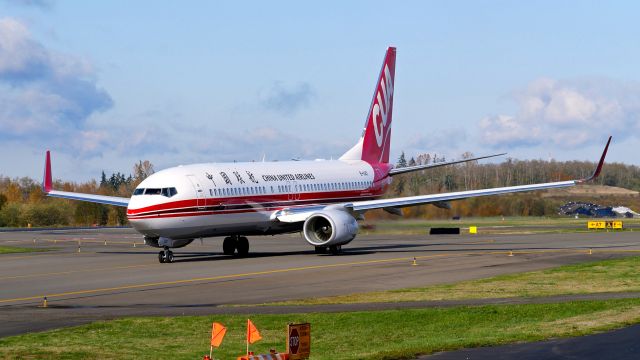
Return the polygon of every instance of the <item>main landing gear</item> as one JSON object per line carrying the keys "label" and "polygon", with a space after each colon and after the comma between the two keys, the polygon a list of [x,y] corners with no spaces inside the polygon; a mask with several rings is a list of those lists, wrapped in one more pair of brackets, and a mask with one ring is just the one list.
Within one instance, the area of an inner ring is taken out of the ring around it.
{"label": "main landing gear", "polygon": [[237,255],[243,257],[248,255],[249,251],[249,242],[246,237],[234,235],[230,237],[225,237],[223,241],[223,253],[226,255],[234,255],[237,250]]}
{"label": "main landing gear", "polygon": [[342,249],[341,245],[333,245],[328,247],[324,246],[315,246],[315,253],[318,254],[326,254],[328,250],[332,255],[337,255],[341,253],[342,253]]}
{"label": "main landing gear", "polygon": [[168,248],[170,247],[164,247],[164,250],[159,252],[158,256],[160,264],[161,263],[171,263],[174,261],[174,257],[173,252]]}

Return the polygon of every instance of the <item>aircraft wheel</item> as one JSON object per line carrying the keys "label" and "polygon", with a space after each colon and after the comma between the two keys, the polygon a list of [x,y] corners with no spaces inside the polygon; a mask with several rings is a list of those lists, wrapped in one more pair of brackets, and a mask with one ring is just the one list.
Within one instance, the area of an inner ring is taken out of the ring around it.
{"label": "aircraft wheel", "polygon": [[234,240],[230,237],[225,237],[223,241],[223,253],[226,255],[233,255],[235,251],[236,245]]}
{"label": "aircraft wheel", "polygon": [[158,255],[158,259],[160,263],[164,263],[165,261],[164,256],[164,254],[165,256],[164,251],[160,251]]}
{"label": "aircraft wheel", "polygon": [[249,252],[249,242],[247,238],[245,237],[239,237],[237,243],[237,247],[238,255],[241,256],[247,256]]}
{"label": "aircraft wheel", "polygon": [[334,255],[337,255],[341,253],[342,252],[341,245],[334,245],[329,247],[330,252]]}
{"label": "aircraft wheel", "polygon": [[327,252],[327,248],[322,246],[315,246],[315,248],[314,250],[316,254],[325,254]]}
{"label": "aircraft wheel", "polygon": [[172,263],[174,260],[174,256],[172,251],[168,251],[167,256],[166,254],[165,262],[170,263]]}

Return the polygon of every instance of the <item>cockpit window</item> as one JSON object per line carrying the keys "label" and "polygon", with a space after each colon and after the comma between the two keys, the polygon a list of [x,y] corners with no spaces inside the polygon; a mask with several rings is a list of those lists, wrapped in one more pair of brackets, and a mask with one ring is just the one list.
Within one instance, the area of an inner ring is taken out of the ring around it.
{"label": "cockpit window", "polygon": [[161,195],[167,197],[172,197],[178,194],[176,187],[171,187],[169,188],[139,188],[134,190],[133,195]]}
{"label": "cockpit window", "polygon": [[171,197],[177,194],[177,191],[175,187],[170,187],[172,188],[162,188],[162,195],[167,197]]}

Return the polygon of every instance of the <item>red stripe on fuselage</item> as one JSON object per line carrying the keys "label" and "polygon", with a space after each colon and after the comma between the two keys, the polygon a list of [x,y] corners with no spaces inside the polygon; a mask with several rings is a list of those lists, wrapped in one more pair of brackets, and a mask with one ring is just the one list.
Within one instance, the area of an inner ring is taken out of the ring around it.
{"label": "red stripe on fuselage", "polygon": [[[339,191],[335,192],[308,193],[290,194],[260,195],[252,195],[235,197],[196,199],[181,200],[134,209],[127,209],[127,215],[146,215],[153,212],[172,211],[183,209],[228,206],[234,206],[250,204],[255,204],[259,206],[262,204],[275,204],[292,206],[316,202],[321,203],[329,203],[342,202],[352,200],[362,200],[374,198],[379,195],[368,191]],[[290,198],[293,196],[300,197],[295,199]]]}

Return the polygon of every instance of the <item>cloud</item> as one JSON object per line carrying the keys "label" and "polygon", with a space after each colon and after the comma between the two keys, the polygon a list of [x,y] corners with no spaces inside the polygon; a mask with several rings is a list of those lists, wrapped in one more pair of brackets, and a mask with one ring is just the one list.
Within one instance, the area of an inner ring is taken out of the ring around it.
{"label": "cloud", "polygon": [[38,143],[43,140],[68,139],[63,142],[68,146],[75,144],[70,139],[80,139],[86,131],[86,121],[92,114],[110,109],[113,105],[113,100],[107,92],[96,85],[95,73],[90,63],[82,59],[48,50],[45,46],[33,39],[25,25],[12,18],[0,18],[0,138],[11,139],[18,139],[32,143]]}
{"label": "cloud", "polygon": [[293,158],[311,159],[337,157],[349,149],[354,144],[341,142],[336,140],[330,141],[311,141],[272,127],[259,127],[237,132],[231,132],[217,131],[209,137],[194,139],[193,144],[193,150],[199,154],[205,154],[205,158],[209,161],[244,161],[261,160],[263,155],[269,160],[289,160]]}
{"label": "cloud", "polygon": [[311,100],[315,97],[315,93],[310,84],[306,82],[302,82],[294,86],[287,87],[280,82],[276,82],[268,92],[262,101],[264,107],[286,116],[290,116],[302,109],[310,106]]}
{"label": "cloud", "polygon": [[479,124],[483,143],[498,147],[521,147],[547,145],[566,147],[582,146],[610,134],[619,139],[640,136],[637,131],[640,127],[640,83],[624,82],[607,79],[583,79],[561,80],[542,78],[532,82],[523,90],[512,94],[518,108],[516,115],[497,115],[485,117]]}
{"label": "cloud", "polygon": [[55,1],[51,0],[4,0],[4,2],[15,6],[34,7],[39,8],[44,10],[48,10],[52,8]]}

